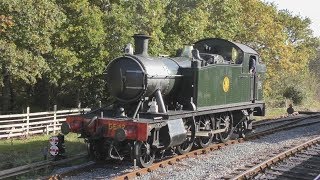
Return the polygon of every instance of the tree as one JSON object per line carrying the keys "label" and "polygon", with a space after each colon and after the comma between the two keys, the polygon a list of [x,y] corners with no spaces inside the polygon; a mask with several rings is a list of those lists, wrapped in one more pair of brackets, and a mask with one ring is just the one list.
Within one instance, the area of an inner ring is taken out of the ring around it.
{"label": "tree", "polygon": [[[315,86],[310,87],[307,83],[314,84],[317,60],[309,61],[316,58],[316,52],[319,45],[319,39],[314,37],[311,32],[309,19],[294,15],[287,11],[279,11],[274,4],[265,3],[259,0],[235,0],[231,1],[219,0],[163,0],[143,1],[121,0],[32,0],[28,1],[8,0],[0,0],[0,89],[1,109],[6,111],[20,108],[26,105],[31,105],[40,109],[47,109],[56,103],[61,107],[74,107],[80,102],[86,106],[91,106],[98,100],[109,98],[102,77],[105,66],[113,59],[122,54],[123,48],[126,43],[133,42],[132,34],[144,33],[152,36],[149,49],[149,54],[156,56],[163,54],[175,55],[177,49],[186,44],[191,44],[202,38],[214,37],[222,38],[247,44],[258,51],[263,61],[267,66],[266,80],[264,85],[266,98],[273,99],[283,98],[284,90],[293,87],[301,93],[301,97],[312,97],[315,93]],[[312,67],[311,74],[308,67]]]}
{"label": "tree", "polygon": [[242,8],[241,23],[243,26],[239,28],[242,29],[235,39],[251,46],[259,52],[263,60],[267,66],[267,71],[265,85],[265,96],[274,99],[282,96],[286,87],[297,84],[302,84],[308,76],[308,66],[309,62],[314,56],[315,49],[318,45],[317,39],[312,36],[310,29],[310,22],[308,18],[303,18],[299,16],[295,16],[286,11],[279,11],[274,4],[268,4],[255,0],[246,1],[242,0]]}
{"label": "tree", "polygon": [[[1,73],[0,78],[1,80],[0,87],[2,87],[2,99],[4,100],[2,104],[2,111],[12,110],[17,99],[16,95],[24,92],[27,86],[35,84],[38,78],[41,78],[44,72],[48,71],[48,66],[44,58],[44,56],[52,50],[51,42],[50,38],[55,32],[56,27],[59,27],[64,17],[57,6],[51,0],[39,0],[35,3],[32,1],[6,0],[0,0],[0,12],[4,13],[3,16],[11,18],[1,22],[2,32],[0,35],[0,52]],[[20,88],[15,88],[17,86]]]}
{"label": "tree", "polygon": [[162,29],[166,22],[165,9],[169,1],[165,0],[147,1],[130,1],[120,0],[115,3],[111,3],[110,7],[110,11],[107,12],[105,18],[105,28],[107,32],[109,32],[106,43],[106,47],[110,53],[108,59],[112,59],[118,56],[123,52],[123,48],[125,44],[133,42],[132,36],[137,33],[143,33],[152,36],[149,50],[150,54],[157,55],[164,52],[163,49],[164,49],[163,45],[164,33]]}
{"label": "tree", "polygon": [[[58,5],[66,16],[66,20],[55,34],[53,38],[54,49],[53,50],[48,58],[48,62],[51,69],[48,76],[52,87],[57,89],[53,96],[55,100],[57,96],[67,97],[70,102],[69,105],[75,106],[80,102],[86,105],[92,103],[93,99],[91,98],[98,94],[101,98],[104,85],[101,81],[100,75],[101,75],[105,67],[105,57],[107,57],[108,53],[105,49],[104,44],[106,36],[106,33],[104,29],[103,14],[98,7],[89,3],[89,1],[85,0],[71,1],[57,1]],[[64,102],[64,98],[58,98]],[[92,83],[96,85],[93,89]]]}
{"label": "tree", "polygon": [[2,33],[6,32],[7,29],[12,27],[14,24],[12,20],[12,17],[10,16],[0,15],[0,33]]}

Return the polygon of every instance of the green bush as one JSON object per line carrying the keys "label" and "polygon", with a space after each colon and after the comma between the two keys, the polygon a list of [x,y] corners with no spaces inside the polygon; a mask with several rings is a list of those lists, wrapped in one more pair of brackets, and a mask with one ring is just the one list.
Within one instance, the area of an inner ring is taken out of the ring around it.
{"label": "green bush", "polygon": [[303,98],[303,93],[299,90],[293,86],[290,86],[286,88],[283,94],[284,97],[292,100],[294,104],[301,104],[302,101],[304,97]]}

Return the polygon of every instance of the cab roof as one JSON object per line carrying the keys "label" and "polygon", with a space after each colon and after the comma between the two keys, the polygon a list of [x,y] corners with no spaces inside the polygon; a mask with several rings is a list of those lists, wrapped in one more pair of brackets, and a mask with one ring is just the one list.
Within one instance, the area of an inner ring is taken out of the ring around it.
{"label": "cab roof", "polygon": [[209,46],[218,46],[224,44],[224,46],[235,47],[243,52],[243,53],[258,54],[258,52],[253,49],[252,48],[248,46],[243,44],[230,41],[226,40],[227,39],[215,38],[206,38],[208,39],[203,39],[195,43],[195,48],[200,49],[202,48],[200,46],[208,45]]}

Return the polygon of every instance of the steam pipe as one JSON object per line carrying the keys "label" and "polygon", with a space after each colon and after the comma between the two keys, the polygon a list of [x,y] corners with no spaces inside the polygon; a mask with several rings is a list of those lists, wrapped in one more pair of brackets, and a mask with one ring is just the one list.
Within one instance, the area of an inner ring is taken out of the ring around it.
{"label": "steam pipe", "polygon": [[155,93],[155,97],[158,105],[159,107],[159,112],[162,113],[166,113],[166,110],[162,95],[161,96],[161,91],[158,89]]}

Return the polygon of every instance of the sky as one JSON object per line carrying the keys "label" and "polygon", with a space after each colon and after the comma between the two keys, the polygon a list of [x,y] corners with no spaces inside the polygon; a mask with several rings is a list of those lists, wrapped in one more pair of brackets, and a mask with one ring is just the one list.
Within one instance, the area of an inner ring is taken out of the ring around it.
{"label": "sky", "polygon": [[293,13],[295,15],[299,15],[303,17],[308,17],[312,22],[311,26],[310,26],[313,31],[313,35],[320,37],[320,13],[319,9],[320,5],[320,1],[318,0],[262,0],[265,2],[274,2],[278,7],[278,9],[286,9]]}

